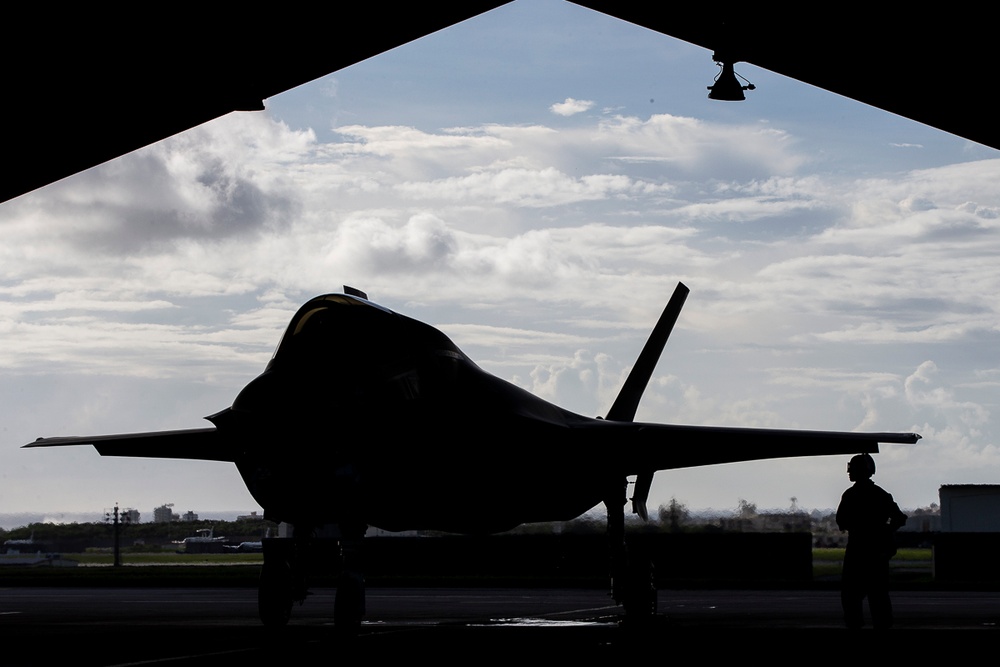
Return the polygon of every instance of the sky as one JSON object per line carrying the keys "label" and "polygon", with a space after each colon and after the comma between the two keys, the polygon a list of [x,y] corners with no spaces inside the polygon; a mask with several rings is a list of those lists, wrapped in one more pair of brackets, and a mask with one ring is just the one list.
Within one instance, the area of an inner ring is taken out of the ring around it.
{"label": "sky", "polygon": [[[166,503],[204,515],[259,510],[231,464],[99,457],[91,447],[20,450],[37,437],[201,427],[262,371],[292,313],[308,298],[352,284],[386,307],[440,328],[482,368],[579,414],[604,415],[678,280],[692,290],[637,414],[641,421],[735,426],[919,432],[920,444],[883,446],[875,479],[906,509],[935,503],[942,483],[1000,483],[997,337],[1000,277],[993,264],[1000,247],[1000,156],[997,151],[743,63],[736,70],[757,86],[743,103],[710,102],[706,89],[718,71],[709,51],[558,0],[521,0],[266,100],[264,112],[234,113],[0,205],[0,527],[32,520],[97,520],[116,502],[151,517],[153,507]],[[847,485],[846,457],[812,457],[657,472],[649,506],[677,499],[692,508],[735,509],[742,498],[763,508],[834,508]]]}

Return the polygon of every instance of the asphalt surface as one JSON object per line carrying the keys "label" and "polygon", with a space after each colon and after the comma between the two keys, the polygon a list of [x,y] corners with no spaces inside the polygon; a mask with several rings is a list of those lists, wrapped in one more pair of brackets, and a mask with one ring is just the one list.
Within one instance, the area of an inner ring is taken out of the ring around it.
{"label": "asphalt surface", "polygon": [[284,664],[372,656],[410,656],[430,653],[446,664],[482,657],[516,659],[538,653],[584,663],[634,657],[636,650],[674,651],[680,646],[693,646],[705,656],[739,658],[763,645],[840,647],[854,644],[891,647],[893,657],[925,658],[926,647],[957,641],[967,650],[992,648],[1000,637],[1000,593],[962,592],[894,592],[896,627],[888,633],[842,630],[838,592],[832,591],[660,591],[660,614],[649,624],[634,627],[621,623],[621,613],[600,590],[502,589],[368,589],[367,618],[358,637],[340,637],[331,622],[335,590],[319,589],[302,606],[295,607],[290,625],[275,632],[262,627],[257,619],[254,589],[66,589],[62,588],[0,588],[0,665],[130,665],[143,664],[212,665],[279,660]]}

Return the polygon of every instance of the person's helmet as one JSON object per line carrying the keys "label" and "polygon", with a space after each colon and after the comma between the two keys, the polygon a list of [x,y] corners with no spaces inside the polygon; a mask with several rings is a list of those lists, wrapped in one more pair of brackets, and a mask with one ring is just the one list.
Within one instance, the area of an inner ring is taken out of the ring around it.
{"label": "person's helmet", "polygon": [[875,473],[876,468],[874,460],[868,453],[856,455],[849,460],[848,471],[855,473],[858,477],[871,478]]}

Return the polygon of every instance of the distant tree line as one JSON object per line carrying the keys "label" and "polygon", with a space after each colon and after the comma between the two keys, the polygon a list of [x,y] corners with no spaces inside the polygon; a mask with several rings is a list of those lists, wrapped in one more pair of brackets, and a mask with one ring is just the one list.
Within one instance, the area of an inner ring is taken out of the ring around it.
{"label": "distant tree line", "polygon": [[[165,545],[195,535],[198,529],[213,529],[215,537],[224,537],[235,543],[260,540],[269,529],[276,535],[276,524],[257,519],[232,521],[212,520],[202,520],[183,522],[122,524],[122,544],[129,545],[140,542],[150,545]],[[0,533],[3,541],[33,539],[45,548],[61,551],[68,551],[67,546],[81,546],[80,551],[88,547],[109,544],[113,538],[113,529],[110,522],[63,523],[35,523]]]}
{"label": "distant tree line", "polygon": [[[691,512],[683,502],[671,497],[670,502],[659,506],[658,511],[650,513],[650,522],[643,522],[635,515],[627,514],[626,525],[629,532],[661,532],[684,533],[725,532],[812,532],[819,546],[840,546],[846,537],[836,525],[834,514],[807,513],[794,506],[786,512],[758,512],[754,503],[741,499],[736,509],[728,516],[700,516]],[[172,543],[196,534],[196,530],[212,528],[216,537],[225,537],[230,544],[260,540],[270,530],[276,537],[277,525],[271,522],[256,519],[235,521],[209,520],[124,525],[122,535],[123,547],[139,543],[151,549],[158,545],[168,548]],[[90,547],[110,546],[113,536],[111,524],[103,522],[61,524],[36,523],[10,530],[0,529],[0,545],[7,540],[24,540],[32,537],[41,544],[40,548],[55,551],[81,551]],[[596,511],[569,521],[525,524],[511,531],[512,534],[568,534],[581,535],[602,534],[607,530],[604,512]],[[939,512],[936,504],[924,509],[910,510],[914,514]]]}

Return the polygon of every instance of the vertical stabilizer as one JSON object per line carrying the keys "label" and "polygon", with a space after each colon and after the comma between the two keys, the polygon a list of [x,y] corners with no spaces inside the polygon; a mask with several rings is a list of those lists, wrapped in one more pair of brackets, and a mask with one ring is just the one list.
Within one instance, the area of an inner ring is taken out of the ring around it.
{"label": "vertical stabilizer", "polygon": [[[678,283],[672,296],[661,315],[617,397],[607,415],[606,420],[633,422],[639,402],[690,290],[682,283]],[[640,471],[637,475],[632,499],[633,513],[638,514],[644,521],[648,521],[648,511],[646,505],[655,469]]]}
{"label": "vertical stabilizer", "polygon": [[633,421],[640,400],[667,340],[674,326],[688,294],[690,290],[682,283],[678,283],[671,298],[666,306],[610,410],[605,418],[612,421]]}

